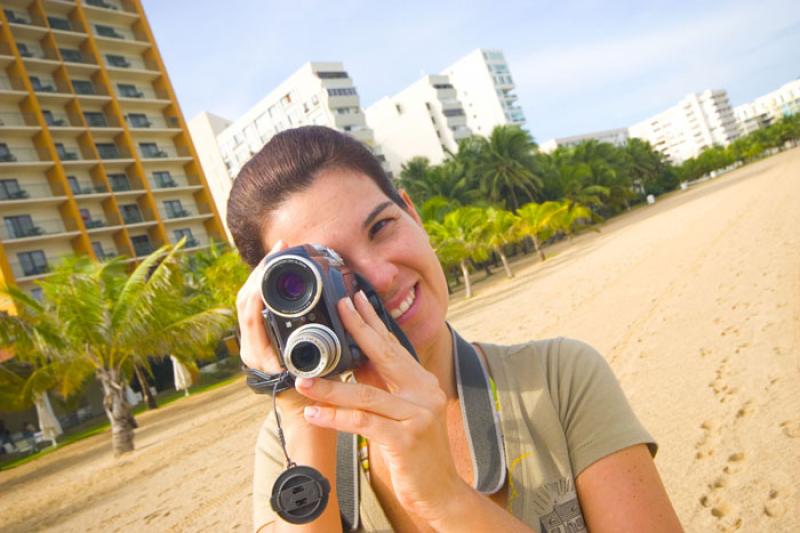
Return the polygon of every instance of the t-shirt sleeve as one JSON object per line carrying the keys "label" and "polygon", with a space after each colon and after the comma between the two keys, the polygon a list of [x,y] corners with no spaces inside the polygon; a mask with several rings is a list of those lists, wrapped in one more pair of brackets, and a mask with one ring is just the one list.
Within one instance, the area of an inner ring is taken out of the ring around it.
{"label": "t-shirt sleeve", "polygon": [[631,408],[619,383],[605,359],[591,346],[576,340],[561,338],[558,342],[558,356],[549,360],[548,369],[551,392],[567,441],[572,469],[575,476],[596,461],[615,452],[633,445],[645,443],[654,457],[658,447],[652,437],[641,424]]}
{"label": "t-shirt sleeve", "polygon": [[270,503],[273,482],[278,477],[285,466],[283,453],[275,429],[277,424],[271,411],[260,428],[256,444],[255,451],[253,486],[253,532],[263,531],[263,527],[277,520],[277,515],[273,512]]}

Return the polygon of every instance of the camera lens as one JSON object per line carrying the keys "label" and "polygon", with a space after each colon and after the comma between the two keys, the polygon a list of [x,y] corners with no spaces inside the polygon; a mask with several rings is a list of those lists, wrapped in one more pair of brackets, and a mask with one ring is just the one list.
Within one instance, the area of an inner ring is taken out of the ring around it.
{"label": "camera lens", "polygon": [[302,276],[296,272],[285,272],[277,281],[277,287],[281,296],[287,300],[296,300],[302,296],[306,291],[306,284]]}
{"label": "camera lens", "polygon": [[325,376],[333,370],[339,362],[341,354],[341,346],[335,333],[329,327],[319,324],[306,324],[293,331],[287,339],[284,351],[284,362],[288,370],[295,376],[312,378]]}
{"label": "camera lens", "polygon": [[301,372],[311,372],[320,365],[321,355],[319,348],[315,345],[309,342],[300,342],[295,346],[290,355],[294,367]]}
{"label": "camera lens", "polygon": [[267,308],[276,314],[286,317],[296,317],[308,312],[319,300],[321,289],[321,282],[315,269],[309,260],[299,256],[292,255],[278,256],[267,265],[262,282],[262,297]]}

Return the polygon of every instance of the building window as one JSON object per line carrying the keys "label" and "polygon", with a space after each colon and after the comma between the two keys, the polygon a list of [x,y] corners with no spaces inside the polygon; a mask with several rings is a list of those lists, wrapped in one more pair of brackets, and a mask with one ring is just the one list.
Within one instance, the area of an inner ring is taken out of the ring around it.
{"label": "building window", "polygon": [[47,110],[43,110],[43,115],[48,126],[53,127],[58,127],[66,125],[64,119],[56,119],[51,111]]}
{"label": "building window", "polygon": [[395,108],[397,113],[399,114],[403,114],[404,110],[402,105],[398,103],[399,104],[395,104]]}
{"label": "building window", "polygon": [[327,92],[329,96],[348,96],[357,95],[357,90],[353,87],[346,88],[327,88]]}
{"label": "building window", "polygon": [[72,27],[68,19],[57,17],[52,16],[48,16],[47,18],[49,25],[52,29],[67,31],[72,31]]}
{"label": "building window", "polygon": [[103,249],[102,243],[98,241],[94,241],[91,243],[92,249],[96,257],[101,260],[105,258],[105,253]]}
{"label": "building window", "polygon": [[186,237],[185,247],[189,248],[193,247],[198,246],[198,242],[194,237],[190,228],[181,228],[174,230],[174,234],[175,242],[179,242],[181,238]]}
{"label": "building window", "polygon": [[77,152],[72,151],[68,151],[62,143],[56,143],[55,145],[57,153],[59,157],[62,161],[73,161],[79,159]]}
{"label": "building window", "polygon": [[152,173],[155,183],[158,188],[171,188],[177,186],[169,171],[155,171]]}
{"label": "building window", "polygon": [[21,189],[17,179],[0,179],[0,200],[16,199],[28,197],[27,192]]}
{"label": "building window", "polygon": [[436,89],[452,89],[454,88],[452,84],[446,83],[442,84],[433,84],[433,87]]}
{"label": "building window", "polygon": [[95,27],[97,35],[104,37],[120,39],[124,39],[124,36],[116,31],[116,29],[110,26],[97,24],[96,23]]}
{"label": "building window", "polygon": [[118,192],[121,191],[130,191],[130,184],[127,175],[123,173],[114,173],[107,176],[111,185],[112,191]]}
{"label": "building window", "polygon": [[131,98],[141,98],[144,96],[142,92],[138,90],[136,86],[132,84],[117,84],[118,90],[120,97]]}
{"label": "building window", "polygon": [[148,128],[152,126],[146,115],[141,113],[130,113],[127,117],[129,123],[131,127],[136,128]]}
{"label": "building window", "polygon": [[77,94],[86,95],[94,95],[95,91],[94,87],[91,81],[85,80],[72,80],[72,84],[74,89]]}
{"label": "building window", "polygon": [[140,235],[136,236],[131,236],[131,240],[133,245],[136,256],[139,257],[146,255],[152,252],[152,247],[150,243],[149,237],[146,235]]}
{"label": "building window", "polygon": [[123,56],[114,54],[106,54],[106,58],[109,66],[113,67],[122,68],[130,68],[131,64],[128,59]]}
{"label": "building window", "polygon": [[96,143],[96,147],[99,154],[102,159],[116,159],[120,158],[120,153],[117,147],[114,143]]}
{"label": "building window", "polygon": [[134,204],[127,204],[125,205],[121,205],[120,209],[123,219],[126,224],[133,224],[142,222],[142,216],[140,211],[138,205]]}
{"label": "building window", "polygon": [[35,251],[18,253],[17,256],[23,271],[24,275],[29,276],[41,274],[45,273],[49,270],[45,254],[42,250],[37,250]]}
{"label": "building window", "polygon": [[33,287],[30,291],[31,296],[36,300],[36,301],[41,303],[43,300],[43,291],[41,287]]}
{"label": "building window", "polygon": [[68,62],[79,63],[83,63],[83,58],[82,54],[79,50],[75,49],[60,48],[59,50],[64,61]]}
{"label": "building window", "polygon": [[446,109],[442,111],[443,114],[448,117],[463,116],[465,114],[462,108],[456,108],[454,109]]}
{"label": "building window", "polygon": [[37,226],[35,226],[30,215],[18,215],[14,216],[4,217],[4,222],[7,235],[11,238],[22,238],[30,236],[40,235],[43,231]]}
{"label": "building window", "polygon": [[71,191],[75,194],[80,194],[82,193],[78,179],[74,176],[67,176],[67,181]]}
{"label": "building window", "polygon": [[180,200],[167,200],[163,202],[165,210],[166,216],[171,219],[183,217],[188,215],[187,211],[183,207]]}
{"label": "building window", "polygon": [[139,147],[143,157],[148,158],[163,158],[168,156],[166,151],[162,150],[158,147],[157,143],[139,143]]}
{"label": "building window", "polygon": [[105,115],[101,112],[90,112],[86,111],[88,112],[84,112],[84,117],[87,123],[91,127],[108,127],[107,121]]}
{"label": "building window", "polygon": [[321,79],[339,79],[348,78],[348,73],[344,71],[330,71],[328,72],[322,71],[316,73],[317,77]]}

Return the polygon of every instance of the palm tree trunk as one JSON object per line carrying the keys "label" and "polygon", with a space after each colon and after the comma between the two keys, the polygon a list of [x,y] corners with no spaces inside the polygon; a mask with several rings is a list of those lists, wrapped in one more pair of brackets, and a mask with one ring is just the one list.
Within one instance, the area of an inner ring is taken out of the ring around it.
{"label": "palm tree trunk", "polygon": [[500,257],[504,268],[506,273],[509,278],[513,278],[514,277],[509,265],[506,255],[503,253],[502,249],[498,247],[496,250],[497,253]]}
{"label": "palm tree trunk", "polygon": [[103,390],[103,406],[112,428],[112,449],[115,457],[134,450],[134,429],[138,426],[124,397],[124,384],[117,369],[101,369],[97,371],[97,376],[101,383]]}
{"label": "palm tree trunk", "polygon": [[143,397],[147,405],[148,409],[152,410],[158,407],[156,399],[152,393],[151,393],[149,385],[140,366],[141,365],[134,365],[134,370],[142,392]]}
{"label": "palm tree trunk", "polygon": [[541,261],[545,261],[546,257],[542,249],[542,247],[537,236],[532,236],[533,244],[534,242],[534,247]]}
{"label": "palm tree trunk", "polygon": [[464,278],[465,284],[465,298],[471,298],[472,294],[471,282],[466,262],[466,260],[461,260],[460,263],[461,270]]}

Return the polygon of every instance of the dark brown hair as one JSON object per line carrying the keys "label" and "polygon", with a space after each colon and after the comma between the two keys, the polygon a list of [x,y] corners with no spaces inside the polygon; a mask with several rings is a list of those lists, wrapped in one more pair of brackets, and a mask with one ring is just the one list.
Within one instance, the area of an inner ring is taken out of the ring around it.
{"label": "dark brown hair", "polygon": [[227,204],[227,223],[240,254],[249,265],[254,266],[267,254],[262,241],[262,235],[270,214],[278,208],[291,194],[307,188],[322,171],[333,169],[346,169],[361,173],[372,179],[388,198],[406,209],[406,204],[374,155],[362,143],[347,135],[327,127],[315,126],[306,126],[278,133],[255,155],[244,165],[234,182]]}

